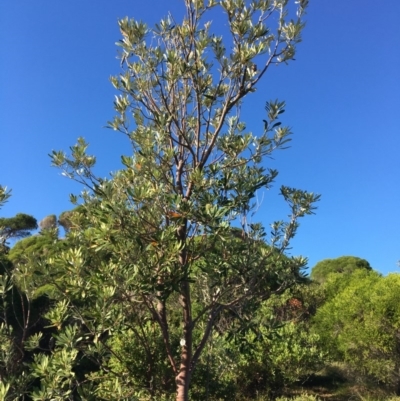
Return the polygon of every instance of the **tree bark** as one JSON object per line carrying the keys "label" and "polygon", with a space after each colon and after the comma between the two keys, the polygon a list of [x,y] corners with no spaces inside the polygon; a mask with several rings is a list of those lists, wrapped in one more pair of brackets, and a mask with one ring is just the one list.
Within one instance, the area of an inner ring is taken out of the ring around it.
{"label": "tree bark", "polygon": [[189,397],[189,388],[192,370],[191,368],[192,360],[192,337],[193,331],[191,310],[190,287],[190,282],[184,281],[181,285],[181,302],[183,314],[183,336],[181,340],[181,360],[178,374],[176,377],[177,394],[176,401],[188,401]]}
{"label": "tree bark", "polygon": [[187,380],[185,376],[180,374],[184,372],[180,372],[176,379],[177,391],[176,401],[188,401],[189,399],[189,392],[188,394],[189,387],[187,383]]}

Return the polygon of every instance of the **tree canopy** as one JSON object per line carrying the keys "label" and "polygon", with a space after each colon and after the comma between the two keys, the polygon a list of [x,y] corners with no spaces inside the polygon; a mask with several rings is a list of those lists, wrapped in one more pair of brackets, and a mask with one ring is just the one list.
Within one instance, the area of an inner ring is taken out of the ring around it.
{"label": "tree canopy", "polygon": [[367,260],[352,256],[343,256],[338,258],[332,259],[325,259],[319,262],[312,268],[311,273],[311,277],[312,279],[321,283],[325,282],[327,279],[329,274],[334,273],[340,273],[344,275],[352,274],[355,271],[359,269],[364,269],[371,272],[372,268]]}
{"label": "tree canopy", "polygon": [[[31,231],[37,229],[37,220],[33,216],[22,213],[18,213],[15,217],[7,218],[0,218],[0,246],[4,247],[7,241],[11,238],[21,238],[29,236]],[[3,194],[3,200],[5,197]]]}

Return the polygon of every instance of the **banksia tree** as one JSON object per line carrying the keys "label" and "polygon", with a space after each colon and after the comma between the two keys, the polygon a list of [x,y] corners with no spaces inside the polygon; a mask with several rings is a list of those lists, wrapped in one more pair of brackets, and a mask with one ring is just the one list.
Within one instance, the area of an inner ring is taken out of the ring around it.
{"label": "banksia tree", "polygon": [[[253,207],[256,191],[270,187],[278,172],[265,167],[265,159],[276,151],[287,146],[292,131],[279,121],[286,104],[280,101],[265,102],[265,116],[260,116],[260,132],[256,134],[247,131],[240,114],[240,105],[248,95],[255,91],[271,66],[292,61],[304,27],[303,16],[308,1],[268,0],[209,0],[185,0],[185,16],[180,23],[171,14],[152,29],[142,22],[126,18],[118,22],[123,37],[119,43],[123,72],[110,80],[119,93],[114,103],[117,116],[109,123],[109,127],[126,135],[132,146],[133,154],[122,157],[124,168],[108,180],[98,178],[92,171],[96,158],[87,154],[87,145],[82,138],[71,149],[71,156],[56,151],[52,153],[53,164],[61,168],[64,174],[86,185],[88,189],[82,196],[83,212],[73,217],[82,221],[67,237],[76,247],[49,262],[49,268],[68,271],[64,281],[56,283],[66,296],[58,315],[73,317],[85,326],[86,338],[102,349],[98,373],[90,375],[93,384],[104,396],[117,397],[113,388],[118,388],[118,399],[129,399],[130,394],[146,389],[153,397],[172,386],[168,376],[174,379],[177,401],[188,400],[192,377],[216,325],[220,324],[224,332],[239,335],[249,329],[252,315],[271,294],[278,293],[297,281],[306,262],[304,258],[286,257],[284,253],[297,230],[299,218],[312,213],[319,196],[283,185],[280,192],[290,209],[290,220],[273,222],[268,235],[260,224],[249,224],[246,217]],[[147,371],[139,382],[131,370],[127,350],[115,344],[135,344],[142,349]],[[227,29],[223,37],[213,32],[210,13],[220,12]],[[162,354],[169,372],[161,375],[154,355],[158,352],[157,335],[162,339]],[[243,235],[235,235],[231,225],[239,225]]]}

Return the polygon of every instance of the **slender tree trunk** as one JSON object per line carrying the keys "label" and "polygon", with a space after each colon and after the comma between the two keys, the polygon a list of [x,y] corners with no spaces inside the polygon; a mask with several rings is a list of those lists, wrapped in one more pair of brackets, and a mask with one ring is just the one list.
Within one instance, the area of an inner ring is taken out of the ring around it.
{"label": "slender tree trunk", "polygon": [[176,380],[177,386],[177,392],[176,401],[188,401],[189,399],[189,395],[188,393],[189,387],[186,383],[186,378],[182,375],[182,377],[180,377],[181,374],[179,374]]}
{"label": "slender tree trunk", "polygon": [[181,302],[183,313],[183,336],[181,340],[181,360],[178,374],[176,377],[177,394],[176,401],[189,401],[189,388],[192,371],[191,372],[192,356],[192,333],[193,329],[192,324],[191,306],[190,293],[190,284],[186,281],[181,284]]}

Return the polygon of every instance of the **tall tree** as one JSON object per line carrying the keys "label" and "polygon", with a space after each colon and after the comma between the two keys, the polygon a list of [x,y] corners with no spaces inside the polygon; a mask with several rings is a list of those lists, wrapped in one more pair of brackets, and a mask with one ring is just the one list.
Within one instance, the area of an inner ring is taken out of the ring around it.
{"label": "tall tree", "polygon": [[[180,24],[170,14],[151,30],[145,23],[126,18],[118,22],[123,37],[119,44],[124,72],[110,81],[120,92],[113,103],[118,114],[108,126],[125,134],[131,143],[134,155],[121,157],[125,168],[108,180],[97,178],[92,171],[96,159],[86,153],[87,144],[80,138],[70,157],[63,152],[52,152],[53,164],[63,169],[64,174],[86,185],[90,190],[82,195],[84,212],[72,218],[85,220],[86,224],[76,223],[67,237],[76,243],[75,248],[50,261],[49,269],[69,271],[57,284],[62,294],[68,294],[54,316],[68,315],[83,323],[87,332],[111,354],[110,359],[102,357],[100,363],[108,365],[97,378],[105,397],[107,377],[119,378],[110,388],[126,383],[126,389],[133,383],[129,365],[113,347],[112,338],[131,333],[143,346],[150,371],[155,352],[146,335],[157,326],[162,339],[165,357],[174,376],[177,401],[188,400],[190,383],[203,351],[217,324],[226,313],[230,318],[224,320],[223,331],[245,331],[248,318],[271,294],[280,292],[300,278],[300,270],[307,263],[303,257],[288,258],[283,255],[296,231],[299,218],[312,213],[319,196],[282,185],[281,194],[290,207],[290,220],[273,222],[271,234],[267,235],[260,224],[249,224],[247,219],[257,190],[270,187],[278,172],[263,166],[264,158],[286,146],[292,132],[278,120],[285,107],[284,101],[266,102],[266,115],[259,136],[248,132],[240,117],[241,103],[255,88],[271,66],[292,60],[304,26],[303,15],[308,1],[268,0],[210,0],[207,6],[203,0],[185,0],[185,16]],[[228,29],[225,37],[213,34],[210,11],[224,14]],[[236,237],[230,225],[234,222],[241,223],[241,236]],[[153,377],[150,373],[145,387],[151,392]],[[115,359],[119,361],[119,376],[115,374]],[[120,399],[128,399],[131,389],[122,394]],[[109,390],[112,398],[116,391]],[[113,370],[115,376],[106,375]]]}
{"label": "tall tree", "polygon": [[29,236],[31,231],[37,229],[37,220],[33,216],[22,213],[18,213],[16,216],[9,218],[0,218],[0,248],[6,249],[6,244],[9,239],[14,238],[23,238]]}

